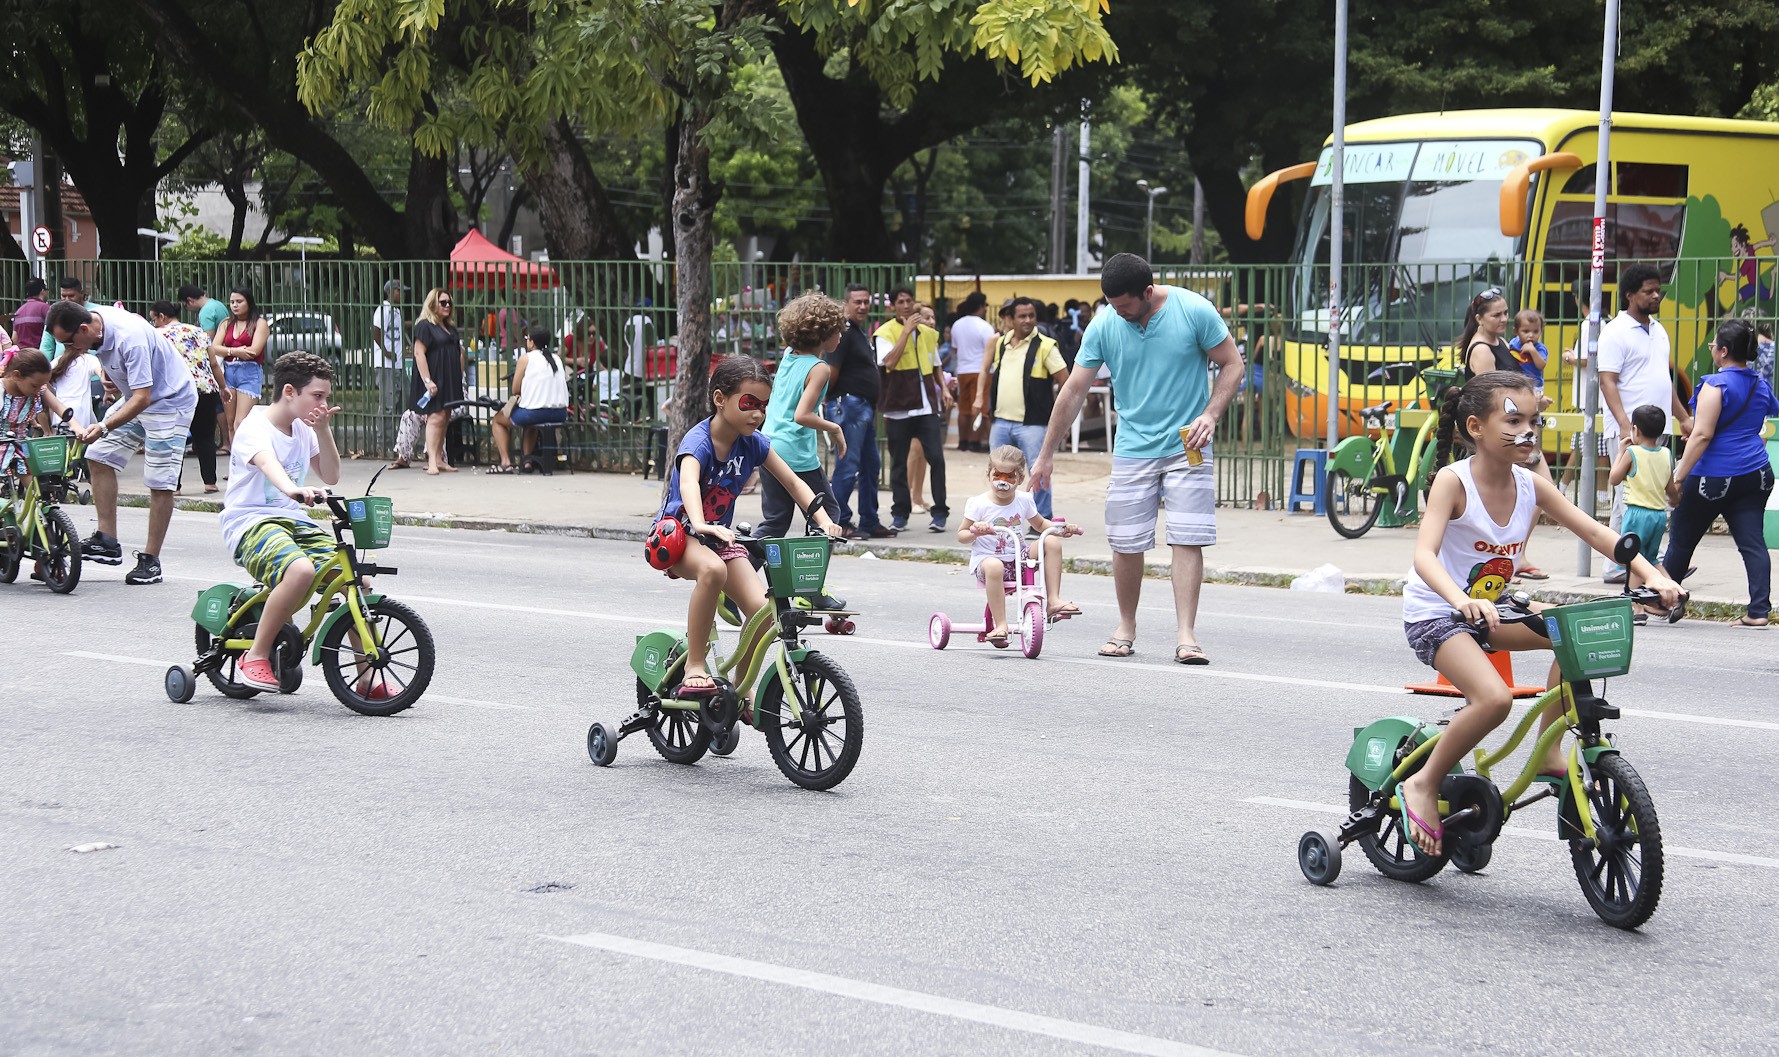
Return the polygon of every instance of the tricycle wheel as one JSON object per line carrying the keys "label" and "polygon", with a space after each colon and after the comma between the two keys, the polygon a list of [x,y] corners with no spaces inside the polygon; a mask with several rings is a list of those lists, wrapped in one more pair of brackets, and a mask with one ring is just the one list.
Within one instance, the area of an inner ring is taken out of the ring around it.
{"label": "tricycle wheel", "polygon": [[[1381,873],[1393,879],[1413,883],[1428,880],[1444,868],[1448,860],[1444,856],[1430,857],[1423,855],[1404,829],[1400,811],[1394,811],[1385,806],[1376,833],[1360,836],[1359,843],[1366,856]],[[1357,811],[1369,802],[1373,792],[1355,776],[1349,776],[1349,808]]]}
{"label": "tricycle wheel", "polygon": [[739,743],[742,726],[738,723],[729,728],[723,735],[712,739],[709,751],[714,755],[721,757],[727,757],[735,751]]}
{"label": "tricycle wheel", "polygon": [[758,724],[767,741],[772,756],[782,773],[793,783],[805,789],[822,790],[833,788],[846,778],[856,764],[862,743],[862,709],[855,686],[837,663],[818,652],[811,652],[798,662],[794,683],[802,720],[792,718],[785,696],[784,682],[779,678],[769,679],[755,706]]}
{"label": "tricycle wheel", "polygon": [[1664,863],[1660,829],[1652,799],[1636,770],[1621,756],[1611,753],[1601,756],[1591,767],[1592,783],[1585,788],[1598,839],[1590,842],[1585,836],[1572,792],[1566,790],[1560,815],[1562,836],[1569,841],[1574,870],[1585,896],[1599,917],[1609,925],[1626,930],[1637,928],[1655,912],[1661,894]]}
{"label": "tricycle wheel", "polygon": [[187,703],[192,700],[195,690],[195,674],[183,667],[175,665],[168,668],[164,678],[164,685],[168,698],[175,703]]}
{"label": "tricycle wheel", "polygon": [[1298,846],[1298,862],[1303,874],[1311,883],[1321,886],[1329,885],[1338,878],[1342,865],[1341,848],[1337,839],[1321,831],[1313,830],[1303,833]]}
{"label": "tricycle wheel", "polygon": [[590,759],[595,765],[603,767],[610,766],[615,759],[618,742],[617,737],[602,724],[595,722],[589,729],[587,740],[587,748]]}
{"label": "tricycle wheel", "polygon": [[1028,659],[1038,658],[1042,648],[1045,631],[1045,620],[1043,606],[1036,602],[1030,602],[1023,608],[1021,635],[1021,652]]}
{"label": "tricycle wheel", "polygon": [[946,615],[942,613],[935,613],[929,623],[929,643],[936,650],[944,650],[948,644],[951,633],[951,623]]}

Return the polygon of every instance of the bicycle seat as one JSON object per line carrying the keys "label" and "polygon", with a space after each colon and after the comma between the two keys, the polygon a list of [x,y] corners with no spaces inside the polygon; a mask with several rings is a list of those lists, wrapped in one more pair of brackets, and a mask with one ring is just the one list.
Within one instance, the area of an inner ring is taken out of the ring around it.
{"label": "bicycle seat", "polygon": [[1389,413],[1394,405],[1393,401],[1387,401],[1377,405],[1364,408],[1359,412],[1361,416],[1368,418],[1380,417]]}

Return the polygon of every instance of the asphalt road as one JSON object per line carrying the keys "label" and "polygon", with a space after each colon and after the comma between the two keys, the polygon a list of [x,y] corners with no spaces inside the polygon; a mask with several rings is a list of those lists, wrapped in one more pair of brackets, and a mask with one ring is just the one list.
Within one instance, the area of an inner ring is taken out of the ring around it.
{"label": "asphalt road", "polygon": [[[733,757],[678,768],[632,737],[609,770],[592,767],[583,749],[589,722],[619,720],[633,701],[628,651],[637,632],[683,623],[685,589],[648,570],[631,544],[398,527],[384,588],[425,615],[441,647],[433,688],[417,707],[389,720],[360,717],[336,704],[314,670],[299,695],[232,702],[203,685],[191,704],[171,704],[160,689],[164,666],[192,660],[191,599],[206,583],[235,578],[210,515],[177,515],[161,587],[126,588],[119,570],[93,566],[70,598],[21,584],[0,587],[6,729],[0,760],[0,1054],[1243,1054],[1747,1054],[1779,1052],[1773,951],[1779,948],[1779,806],[1775,634],[1688,623],[1639,632],[1637,673],[1607,688],[1627,716],[1610,727],[1655,794],[1670,855],[1660,911],[1638,934],[1604,927],[1582,899],[1547,803],[1514,818],[1487,872],[1408,885],[1381,878],[1353,847],[1339,884],[1312,888],[1295,866],[1297,835],[1339,819],[1352,727],[1384,714],[1440,714],[1441,704],[1394,689],[1421,674],[1401,637],[1398,599],[1207,588],[1202,633],[1213,667],[1172,665],[1165,584],[1150,582],[1134,659],[1092,657],[1113,619],[1110,580],[1082,576],[1064,585],[1088,615],[1056,630],[1038,661],[964,642],[939,655],[925,645],[925,620],[937,605],[965,615],[977,597],[956,567],[837,559],[832,580],[863,613],[858,635],[813,642],[847,667],[865,698],[866,733],[860,766],[834,793],[808,793],[786,783],[751,730]],[[124,512],[125,545],[141,540],[141,511]]]}

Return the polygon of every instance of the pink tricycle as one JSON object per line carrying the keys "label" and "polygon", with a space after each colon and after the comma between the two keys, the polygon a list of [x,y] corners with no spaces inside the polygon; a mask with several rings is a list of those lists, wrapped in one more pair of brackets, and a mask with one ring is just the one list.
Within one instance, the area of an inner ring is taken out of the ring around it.
{"label": "pink tricycle", "polygon": [[[1078,614],[1079,610],[1073,609],[1053,615],[1049,612],[1048,589],[1053,574],[1060,579],[1060,541],[1062,537],[1081,534],[1081,530],[1067,525],[1063,519],[1055,517],[1037,538],[1038,546],[1030,548],[1023,528],[996,526],[994,531],[1007,542],[1006,550],[1018,557],[1008,565],[1009,572],[1002,581],[1009,600],[1008,631],[1019,638],[1021,653],[1028,658],[1039,657],[1047,630],[1056,623]],[[993,614],[985,602],[981,622],[973,624],[954,623],[945,613],[934,613],[929,623],[929,643],[936,651],[945,649],[954,633],[973,634],[979,643],[989,641],[988,634],[993,628]],[[1058,538],[1053,546],[1048,539],[1053,536]]]}

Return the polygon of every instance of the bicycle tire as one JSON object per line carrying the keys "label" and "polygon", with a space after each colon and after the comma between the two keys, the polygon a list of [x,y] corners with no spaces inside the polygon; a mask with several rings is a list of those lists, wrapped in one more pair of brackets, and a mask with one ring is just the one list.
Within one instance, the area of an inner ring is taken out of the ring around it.
{"label": "bicycle tire", "polygon": [[[851,773],[859,757],[863,735],[862,708],[854,683],[835,661],[818,652],[810,652],[797,665],[804,721],[787,743],[783,708],[784,688],[780,679],[770,679],[755,706],[760,727],[775,763],[786,777],[801,788],[819,791],[834,788]],[[829,754],[829,765],[821,764],[824,750]],[[842,727],[838,734],[831,733],[835,727]],[[808,764],[813,753],[814,767]],[[832,742],[839,741],[837,752]]]}
{"label": "bicycle tire", "polygon": [[381,663],[373,665],[369,692],[383,691],[387,695],[391,682],[390,668],[405,669],[396,673],[397,693],[382,697],[368,697],[357,693],[356,685],[361,675],[357,668],[360,662],[345,638],[354,628],[351,619],[338,619],[328,630],[321,643],[321,662],[329,689],[344,706],[362,715],[383,717],[394,715],[412,706],[424,694],[434,670],[437,652],[428,625],[414,610],[402,603],[386,598],[367,608],[366,621],[379,625],[378,636],[386,655]]}
{"label": "bicycle tire", "polygon": [[[238,682],[236,678],[239,662],[245,651],[227,652],[220,668],[206,670],[205,675],[214,688],[225,696],[237,700],[246,700],[257,696],[261,691]],[[199,624],[195,626],[195,644],[198,656],[202,657],[211,650],[217,639],[205,626]],[[232,630],[230,634],[239,638],[251,638],[257,625],[251,622]]]}
{"label": "bicycle tire", "polygon": [[44,512],[44,524],[50,544],[50,551],[44,563],[44,583],[52,592],[65,595],[70,593],[78,586],[82,569],[80,548],[81,542],[74,524],[67,513],[58,508],[52,508]]}
{"label": "bicycle tire", "polygon": [[639,707],[654,704],[656,708],[654,720],[645,730],[649,740],[659,755],[667,762],[682,765],[691,765],[701,760],[710,748],[711,736],[709,728],[703,724],[697,712],[680,709],[669,709],[660,707],[656,698],[643,681],[637,679],[637,698]]}
{"label": "bicycle tire", "polygon": [[1386,497],[1390,494],[1388,489],[1377,491],[1380,477],[1374,476],[1365,485],[1358,485],[1350,474],[1342,470],[1335,470],[1328,475],[1325,507],[1328,520],[1338,535],[1348,539],[1357,539],[1366,534],[1378,520]]}
{"label": "bicycle tire", "polygon": [[0,541],[0,583],[12,584],[18,575],[23,547],[22,535],[9,525],[6,530],[6,538]]}
{"label": "bicycle tire", "polygon": [[[1420,883],[1438,874],[1449,862],[1446,856],[1429,857],[1423,854],[1408,838],[1399,812],[1391,812],[1387,809],[1375,833],[1362,836],[1358,841],[1363,852],[1376,869],[1387,877],[1409,883]],[[1349,810],[1358,810],[1371,799],[1371,790],[1355,776],[1349,775]]]}
{"label": "bicycle tire", "polygon": [[1664,865],[1660,827],[1651,795],[1633,766],[1617,753],[1602,755],[1591,767],[1593,782],[1587,793],[1599,841],[1590,843],[1585,839],[1572,793],[1564,796],[1560,834],[1569,841],[1574,870],[1585,897],[1602,921],[1614,927],[1632,931],[1647,921],[1657,908],[1663,887]]}

